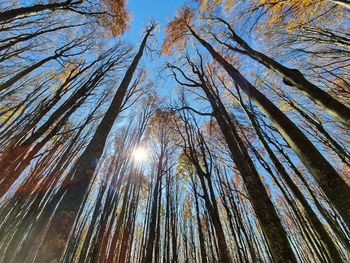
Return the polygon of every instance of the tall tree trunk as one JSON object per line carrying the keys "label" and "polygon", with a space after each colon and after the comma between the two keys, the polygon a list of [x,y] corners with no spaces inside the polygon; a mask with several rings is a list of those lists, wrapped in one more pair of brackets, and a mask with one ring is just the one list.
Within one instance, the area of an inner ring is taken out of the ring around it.
{"label": "tall tree trunk", "polygon": [[67,1],[45,4],[38,4],[30,6],[7,10],[2,12],[0,12],[0,22],[4,22],[18,17],[25,16],[37,13],[44,11],[52,11],[67,8],[72,7],[75,5],[82,3],[82,0],[72,1],[74,0],[65,0]]}
{"label": "tall tree trunk", "polygon": [[339,253],[336,245],[333,239],[327,231],[325,227],[318,217],[309,204],[301,191],[293,181],[284,167],[266,141],[263,136],[261,129],[256,121],[254,117],[254,113],[251,113],[241,101],[241,104],[249,119],[260,141],[267,152],[272,162],[281,176],[296,198],[302,206],[308,219],[314,228],[315,231],[318,235],[322,244],[326,247],[331,258],[333,262],[341,262],[342,259]]}
{"label": "tall tree trunk", "polygon": [[[117,261],[115,259],[118,254],[118,253],[117,249],[118,245],[122,239],[121,233],[124,227],[125,228],[126,228],[125,221],[126,221],[127,213],[127,208],[129,204],[128,201],[130,199],[130,195],[131,181],[134,174],[133,167],[132,169],[131,167],[129,176],[128,176],[124,191],[123,192],[123,198],[122,205],[117,221],[110,245],[111,248],[108,255],[106,262],[113,262]],[[102,251],[102,253],[107,253],[106,251]],[[126,254],[126,250],[122,252]]]}
{"label": "tall tree trunk", "polygon": [[[174,263],[178,262],[178,258],[177,235],[178,237],[177,225],[178,221],[177,218],[178,196],[178,187],[176,190],[176,197],[173,197],[171,200],[171,224],[172,228],[171,232],[172,238],[172,260],[168,262],[170,262]],[[176,181],[176,187],[178,183]]]}
{"label": "tall tree trunk", "polygon": [[[349,236],[349,232],[347,232],[345,225],[341,226],[331,217],[331,216],[329,212],[325,210],[325,209],[322,205],[319,199],[311,188],[305,177],[303,175],[297,168],[293,163],[289,157],[283,150],[282,148],[277,148],[277,150],[285,159],[293,171],[295,173],[305,186],[313,200],[317,209],[319,210],[321,214],[327,222],[330,227],[336,235],[346,248],[350,251],[350,242],[347,236]],[[268,136],[266,138],[269,140]],[[270,143],[272,143],[271,140]]]}
{"label": "tall tree trunk", "polygon": [[148,232],[148,238],[146,243],[146,247],[145,256],[142,260],[141,262],[144,263],[152,263],[153,254],[154,248],[154,243],[156,236],[157,211],[161,208],[157,206],[158,202],[158,197],[159,193],[161,190],[161,184],[163,171],[163,167],[164,150],[162,145],[162,149],[160,155],[159,160],[156,177],[155,180],[155,185],[153,190],[152,199],[152,203],[150,213],[150,220]]}
{"label": "tall tree trunk", "polygon": [[211,211],[212,219],[216,234],[217,237],[220,250],[220,255],[222,262],[232,262],[232,259],[230,255],[231,254],[228,247],[226,240],[225,235],[220,218],[219,211],[217,205],[217,204],[211,179],[209,179],[208,181],[207,179],[208,188],[212,206],[211,207]]}
{"label": "tall tree trunk", "polygon": [[81,105],[84,101],[86,99],[84,98],[75,105],[68,111],[64,115],[62,118],[43,139],[34,146],[30,151],[26,152],[24,151],[25,156],[19,157],[18,161],[13,163],[5,169],[8,170],[4,174],[5,178],[2,180],[1,184],[0,196],[4,195],[6,192],[15,182],[20,176],[24,170],[28,167],[35,157],[40,151],[57,133],[63,126],[71,116]]}
{"label": "tall tree trunk", "polygon": [[[241,231],[244,233],[245,230],[243,224],[238,224],[238,220],[241,218],[235,204],[230,209],[226,196],[230,196],[232,189],[228,190],[225,185],[225,190],[223,186],[225,184],[222,180],[220,173],[218,169],[216,169],[218,174],[219,182],[219,186],[222,203],[226,211],[227,217],[229,224],[236,246],[237,253],[239,258],[238,262],[247,262],[249,261],[247,253],[247,249],[245,245],[242,241]],[[255,254],[250,243],[250,239],[247,239],[247,246],[249,250],[252,257],[251,262],[256,262],[256,258],[254,258]],[[233,217],[231,209],[233,208],[234,213],[234,217]],[[235,201],[229,200],[233,203]]]}
{"label": "tall tree trunk", "polygon": [[196,188],[196,184],[193,182],[194,193],[195,201],[196,217],[198,228],[198,232],[200,244],[200,248],[201,260],[202,263],[207,263],[207,256],[205,242],[204,236],[202,228],[201,219],[200,221],[199,205],[198,196]]}
{"label": "tall tree trunk", "polygon": [[[283,80],[287,85],[295,87],[308,97],[314,102],[320,106],[328,113],[343,123],[350,127],[350,109],[327,93],[315,85],[308,81],[300,71],[296,69],[292,69],[284,66],[268,56],[251,48],[243,39],[238,36],[230,25],[224,20],[220,18],[216,18],[220,21],[225,24],[228,28],[232,39],[245,49],[245,54],[264,65],[268,68],[274,71],[283,77]],[[224,44],[226,46],[230,48],[231,46]]]}
{"label": "tall tree trunk", "polygon": [[[2,180],[0,184],[0,196],[3,196],[17,179],[21,173],[16,172],[12,169],[22,165],[24,170],[27,167],[31,161],[27,155],[32,145],[52,127],[56,121],[60,121],[66,112],[71,110],[77,107],[77,103],[81,103],[89,96],[92,89],[95,88],[107,71],[102,72],[98,72],[92,79],[92,77],[81,86],[72,96],[56,109],[44,123],[34,132],[27,138],[21,142],[20,140],[14,141],[10,144],[8,149],[5,150],[0,159],[0,168],[3,172],[1,175]],[[37,123],[48,111],[50,109],[44,109],[36,120]],[[26,165],[24,166],[24,161],[27,161]],[[26,128],[23,132],[27,132]],[[43,143],[41,147],[45,146]],[[107,69],[109,69],[108,65]]]}
{"label": "tall tree trunk", "polygon": [[267,116],[301,160],[315,178],[326,195],[341,215],[348,227],[350,225],[350,207],[349,203],[350,197],[350,191],[349,187],[346,183],[332,166],[322,155],[310,141],[286,115],[249,82],[244,78],[238,70],[221,56],[210,44],[200,37],[189,27],[189,29],[192,34],[209,52],[212,56],[227,72],[230,76],[237,84],[259,107],[266,116]]}
{"label": "tall tree trunk", "polygon": [[61,54],[55,54],[57,55],[50,56],[41,60],[27,68],[19,72],[14,76],[9,79],[4,83],[0,85],[0,92],[1,92],[10,87],[22,78],[24,77],[33,71],[51,60],[57,59],[60,55]]}
{"label": "tall tree trunk", "polygon": [[[39,210],[40,212],[44,204],[42,202],[45,197],[49,192],[53,192],[61,178],[62,174],[69,166],[74,158],[73,156],[78,152],[79,147],[78,143],[82,132],[88,122],[87,120],[80,128],[65,151],[63,153],[61,157],[53,169],[46,177],[42,183],[37,188],[37,192],[32,198],[33,200],[30,205],[30,208],[26,214],[22,219],[25,224],[21,224],[26,228],[33,222],[34,224]],[[34,252],[37,247],[37,242],[29,242],[33,239],[26,240],[26,242],[21,244],[25,232],[18,231],[18,236],[13,238],[10,244],[11,247],[18,249],[20,243],[21,245],[21,249],[17,251],[15,262],[25,262],[25,260],[31,261],[32,257],[27,256]],[[34,182],[26,183],[19,187],[19,192],[26,189],[34,189],[36,184],[34,179]],[[38,238],[41,232],[34,227],[32,227],[28,232],[30,238]]]}
{"label": "tall tree trunk", "polygon": [[340,5],[348,9],[350,9],[350,1],[348,0],[330,0],[330,1],[335,3],[336,4]]}
{"label": "tall tree trunk", "polygon": [[[201,170],[199,163],[193,163],[196,167],[197,174],[200,180],[202,190],[206,208],[210,216],[210,218],[214,228],[218,243],[218,249],[221,262],[228,263],[232,262],[226,241],[224,232],[222,226],[215,198],[213,191],[210,176],[212,175],[206,175],[203,170]],[[208,187],[207,186],[204,178],[206,178],[207,183]]]}
{"label": "tall tree trunk", "polygon": [[232,122],[222,103],[216,100],[209,88],[205,84],[202,87],[213,109],[213,114],[218,123],[230,151],[234,159],[236,165],[242,177],[250,197],[254,209],[267,239],[273,257],[276,262],[294,262],[295,258],[285,232],[276,212],[274,206],[269,197],[249,155],[247,150],[238,134],[235,126]]}
{"label": "tall tree trunk", "polygon": [[157,208],[158,206],[157,216],[156,233],[154,249],[154,262],[160,262],[160,244],[161,246],[160,239],[161,224],[162,202],[162,196],[163,190],[162,192],[162,187],[160,184],[160,190],[158,196],[158,201]]}
{"label": "tall tree trunk", "polygon": [[[135,71],[144,51],[148,39],[155,26],[151,26],[147,30],[139,49],[127,71],[114,97],[110,106],[96,130],[94,135],[89,144],[80,157],[77,163],[73,169],[71,175],[66,178],[67,183],[62,186],[56,196],[63,195],[52,219],[41,247],[38,252],[37,257],[35,262],[48,262],[52,260],[58,261],[62,256],[70,234],[74,228],[74,224],[81,206],[94,174],[98,162],[103,152],[108,135],[120,111],[126,93]],[[50,215],[57,203],[52,202],[48,205],[46,213],[42,216]],[[59,197],[54,200],[58,201]]]}

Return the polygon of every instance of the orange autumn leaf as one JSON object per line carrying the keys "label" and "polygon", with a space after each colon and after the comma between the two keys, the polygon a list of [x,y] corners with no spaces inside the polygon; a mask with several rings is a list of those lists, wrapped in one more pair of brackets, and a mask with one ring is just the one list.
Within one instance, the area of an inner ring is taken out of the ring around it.
{"label": "orange autumn leaf", "polygon": [[195,16],[193,10],[187,6],[180,9],[174,19],[168,23],[165,30],[166,34],[166,37],[163,43],[162,48],[162,54],[169,54],[175,49],[181,47],[186,46],[188,27],[190,25],[191,21]]}

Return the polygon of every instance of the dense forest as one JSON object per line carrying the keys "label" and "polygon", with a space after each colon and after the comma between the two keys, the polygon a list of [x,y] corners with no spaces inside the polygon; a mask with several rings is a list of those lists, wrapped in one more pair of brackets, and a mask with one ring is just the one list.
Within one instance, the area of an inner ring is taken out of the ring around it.
{"label": "dense forest", "polygon": [[125,0],[0,0],[0,263],[109,262],[155,263],[180,262],[188,263],[281,262],[350,262],[350,30],[350,0],[199,0],[178,1],[180,6],[163,25],[150,17],[136,32],[131,23],[137,16]]}

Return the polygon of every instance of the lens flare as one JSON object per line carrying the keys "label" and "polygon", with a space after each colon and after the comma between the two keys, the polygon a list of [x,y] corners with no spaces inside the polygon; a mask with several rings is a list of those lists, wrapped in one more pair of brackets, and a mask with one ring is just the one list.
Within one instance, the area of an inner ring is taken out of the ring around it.
{"label": "lens flare", "polygon": [[138,147],[133,151],[132,155],[135,161],[138,162],[142,162],[146,160],[147,160],[148,156],[148,154],[147,150],[143,147]]}

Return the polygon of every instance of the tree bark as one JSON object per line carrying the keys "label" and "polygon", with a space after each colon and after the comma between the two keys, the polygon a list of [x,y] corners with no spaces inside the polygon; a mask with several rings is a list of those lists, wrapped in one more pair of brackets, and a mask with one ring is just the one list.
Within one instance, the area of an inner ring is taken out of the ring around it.
{"label": "tree bark", "polygon": [[155,185],[153,191],[152,198],[152,202],[150,214],[150,220],[148,232],[148,238],[146,244],[146,252],[145,256],[142,260],[141,262],[144,263],[152,263],[153,254],[154,248],[154,242],[156,238],[156,230],[157,216],[158,206],[158,196],[160,195],[163,170],[162,165],[163,165],[164,151],[164,146],[162,146],[162,149],[160,154],[156,177],[155,180]]}
{"label": "tree bark", "polygon": [[207,255],[206,250],[205,241],[202,228],[201,219],[200,221],[199,205],[198,196],[195,183],[193,181],[194,195],[195,201],[196,217],[198,228],[198,232],[200,244],[200,248],[201,262],[203,263],[207,263]]}
{"label": "tree bark", "polygon": [[[151,26],[147,31],[139,48],[139,49],[125,75],[113,99],[111,104],[99,125],[93,137],[74,167],[70,176],[66,178],[67,183],[62,186],[57,195],[63,195],[51,221],[44,240],[38,252],[35,262],[43,263],[52,260],[59,261],[64,253],[65,248],[70,234],[74,228],[74,224],[83,201],[92,179],[98,162],[103,152],[108,135],[120,111],[126,93],[135,71],[144,51],[148,39],[155,26]],[[58,204],[52,202],[49,206],[50,210]],[[64,221],[64,227],[62,225]]]}
{"label": "tree bark", "polygon": [[[234,41],[238,43],[241,47],[245,49],[247,55],[254,60],[259,62],[268,68],[274,71],[278,74],[283,77],[283,80],[287,85],[295,87],[314,102],[320,106],[328,113],[349,127],[350,127],[350,109],[327,93],[306,79],[302,73],[299,70],[286,67],[276,61],[270,57],[260,52],[255,50],[248,45],[243,39],[238,36],[230,25],[224,20],[220,18],[216,18],[220,21],[226,25],[229,30],[231,36]],[[224,46],[230,47],[228,44]]]}
{"label": "tree bark", "polygon": [[[214,116],[217,120],[236,165],[242,177],[246,187],[255,212],[266,236],[273,259],[277,262],[295,262],[295,258],[289,243],[288,239],[281,223],[275,210],[275,208],[269,197],[259,176],[243,143],[240,139],[233,125],[224,120],[224,116],[228,115],[225,109],[220,109],[213,103]],[[206,94],[211,102],[209,93]]]}
{"label": "tree bark", "polygon": [[50,56],[46,58],[41,60],[27,68],[21,71],[11,78],[9,79],[4,83],[0,85],[0,92],[1,92],[8,88],[27,75],[33,71],[51,60],[58,58],[61,55],[57,54],[56,55]]}
{"label": "tree bark", "polygon": [[[0,164],[0,168],[3,172],[1,175],[2,180],[0,184],[0,197],[4,195],[21,174],[16,172],[11,168],[15,168],[23,163],[25,156],[35,142],[49,130],[53,126],[56,121],[60,120],[65,113],[75,107],[78,102],[86,99],[89,95],[92,89],[94,89],[105,74],[111,65],[109,65],[105,71],[97,70],[97,73],[83,84],[76,92],[53,112],[46,122],[45,122],[34,132],[27,138],[17,145],[20,140],[14,141],[15,145],[10,145],[8,149],[5,150],[1,157]],[[43,110],[36,120],[36,122],[39,122],[49,110],[49,108]],[[27,156],[26,161],[28,166],[31,160]],[[55,98],[53,106],[57,103],[59,98],[58,97],[56,102]],[[24,170],[27,167],[23,167]]]}
{"label": "tree bark", "polygon": [[348,0],[330,0],[336,4],[340,5],[348,9],[350,9],[350,1]]}
{"label": "tree bark", "polygon": [[326,195],[341,215],[348,227],[350,224],[350,207],[349,203],[350,197],[350,191],[349,187],[346,183],[332,166],[322,155],[310,141],[290,119],[276,106],[268,99],[247,80],[242,76],[240,72],[221,56],[210,44],[200,37],[189,27],[189,29],[192,34],[209,52],[212,56],[226,71],[229,75],[246,94],[249,97],[255,102],[262,111],[270,120],[307,168],[315,178]]}
{"label": "tree bark", "polygon": [[67,1],[45,4],[39,4],[26,7],[22,7],[14,9],[7,10],[2,12],[0,12],[0,22],[5,22],[9,20],[15,19],[15,18],[28,15],[37,13],[48,10],[51,11],[67,8],[72,7],[77,4],[81,4],[83,0],[78,0],[74,2],[73,0],[65,0]]}

